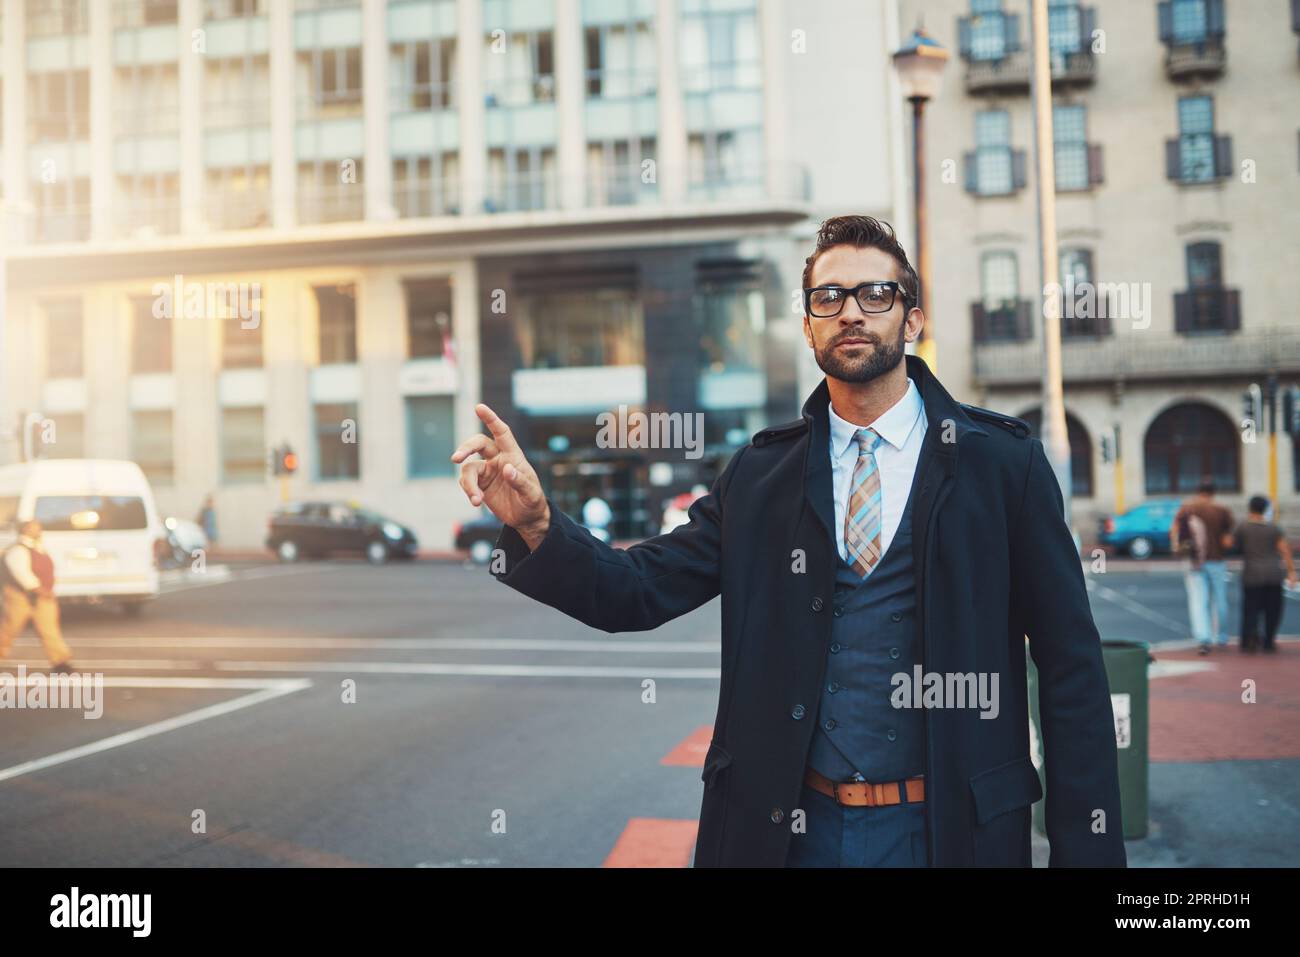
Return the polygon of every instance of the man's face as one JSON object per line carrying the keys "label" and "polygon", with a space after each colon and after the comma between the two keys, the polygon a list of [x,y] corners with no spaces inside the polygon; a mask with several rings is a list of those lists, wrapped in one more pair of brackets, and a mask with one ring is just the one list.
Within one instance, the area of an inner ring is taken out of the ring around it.
{"label": "man's face", "polygon": [[[868,382],[893,369],[903,360],[905,342],[915,341],[925,319],[919,309],[906,310],[901,289],[895,295],[892,307],[886,312],[864,312],[855,297],[848,297],[835,317],[804,316],[805,339],[813,350],[818,365],[827,376],[846,382]],[[810,287],[833,285],[848,289],[869,281],[900,280],[898,264],[887,252],[873,248],[857,248],[845,245],[830,248],[819,257],[812,270]]]}
{"label": "man's face", "polygon": [[23,525],[20,531],[21,535],[33,540],[39,541],[41,537],[42,528],[39,522],[33,521],[29,521]]}

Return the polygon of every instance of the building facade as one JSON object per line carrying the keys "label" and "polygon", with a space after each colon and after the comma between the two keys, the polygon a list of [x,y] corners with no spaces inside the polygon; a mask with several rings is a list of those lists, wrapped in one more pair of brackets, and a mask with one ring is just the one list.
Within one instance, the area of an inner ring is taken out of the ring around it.
{"label": "building facade", "polygon": [[[0,182],[4,307],[0,331],[0,463],[21,456],[23,419],[39,455],[135,459],[147,471],[164,512],[189,517],[213,493],[222,545],[256,549],[282,492],[267,470],[268,451],[288,442],[301,465],[284,490],[294,499],[354,500],[413,525],[426,547],[448,547],[454,523],[473,517],[448,459],[457,441],[480,429],[473,405],[485,400],[512,424],[562,508],[597,490],[614,505],[616,536],[657,531],[663,501],[712,475],[762,425],[791,417],[819,375],[799,333],[799,276],[818,219],[851,210],[894,220],[907,239],[901,104],[888,56],[898,43],[897,4],[768,0],[0,0]],[[690,448],[609,448],[598,440],[599,415],[622,410],[700,415],[703,431]],[[872,123],[826,121],[869,115]]]}
{"label": "building facade", "polygon": [[[1300,385],[1300,55],[1300,4],[1285,0],[1049,0],[1060,285],[1065,393],[1071,449],[1075,523],[1086,540],[1121,492],[1127,506],[1151,495],[1184,495],[1210,474],[1239,516],[1249,495],[1269,492],[1267,423],[1245,423],[1242,394],[1253,384]],[[1029,58],[1029,5],[1015,0],[903,0],[902,23],[924,16],[925,29],[953,53],[941,95],[927,109],[927,169],[934,264],[930,316],[941,377],[964,399],[1035,421],[1040,407],[1041,320],[1046,303],[1039,270]],[[1300,447],[1285,433],[1278,440],[1279,501],[1289,526],[1300,520]],[[1118,428],[1118,464],[1109,452]]]}

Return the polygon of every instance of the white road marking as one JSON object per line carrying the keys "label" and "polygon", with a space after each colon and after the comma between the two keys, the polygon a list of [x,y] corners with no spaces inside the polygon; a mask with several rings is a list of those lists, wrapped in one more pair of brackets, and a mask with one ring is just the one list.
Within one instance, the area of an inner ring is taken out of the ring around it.
{"label": "white road marking", "polygon": [[611,653],[719,653],[720,642],[598,639],[532,639],[446,638],[373,638],[273,636],[269,637],[243,636],[225,637],[215,636],[139,637],[87,637],[73,639],[77,647],[132,648],[240,648],[416,650],[557,651]]}
{"label": "white road marking", "polygon": [[1095,591],[1102,598],[1149,622],[1179,635],[1185,635],[1189,632],[1187,626],[1175,620],[1156,612],[1144,605],[1104,585],[1098,584],[1094,578],[1087,578],[1086,583],[1088,591]]}
{"label": "white road marking", "polygon": [[312,681],[306,678],[269,680],[205,678],[181,679],[146,678],[105,679],[105,683],[117,687],[176,687],[226,689],[233,688],[258,688],[253,693],[183,714],[90,743],[0,770],[0,782],[124,746],[174,730],[240,710],[312,687]]}
{"label": "white road marking", "polygon": [[567,665],[546,666],[534,665],[512,665],[337,661],[326,662],[254,661],[215,661],[213,666],[222,671],[321,672],[405,675],[443,675],[509,677],[567,677],[590,678],[674,678],[716,680],[720,678],[720,668],[610,667]]}

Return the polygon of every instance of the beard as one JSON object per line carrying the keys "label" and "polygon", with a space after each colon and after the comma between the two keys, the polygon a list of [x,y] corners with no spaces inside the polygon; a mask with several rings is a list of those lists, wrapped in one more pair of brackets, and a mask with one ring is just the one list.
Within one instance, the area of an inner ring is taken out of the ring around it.
{"label": "beard", "polygon": [[[905,320],[900,320],[896,340],[888,344],[880,335],[864,330],[843,332],[827,342],[823,348],[813,348],[817,364],[827,376],[846,382],[859,383],[869,382],[894,369],[902,362],[905,354]],[[870,345],[863,344],[855,354],[837,349],[839,343],[848,338],[864,338]]]}

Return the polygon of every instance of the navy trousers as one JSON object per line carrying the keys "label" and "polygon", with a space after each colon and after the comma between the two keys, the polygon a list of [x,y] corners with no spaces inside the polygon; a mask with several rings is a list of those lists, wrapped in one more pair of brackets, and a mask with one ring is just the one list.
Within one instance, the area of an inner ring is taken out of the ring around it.
{"label": "navy trousers", "polygon": [[806,833],[792,833],[786,867],[927,867],[927,844],[924,803],[910,803],[872,807],[847,807],[805,784],[801,792],[801,806],[806,815]]}

